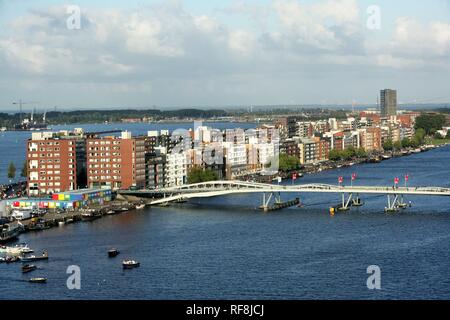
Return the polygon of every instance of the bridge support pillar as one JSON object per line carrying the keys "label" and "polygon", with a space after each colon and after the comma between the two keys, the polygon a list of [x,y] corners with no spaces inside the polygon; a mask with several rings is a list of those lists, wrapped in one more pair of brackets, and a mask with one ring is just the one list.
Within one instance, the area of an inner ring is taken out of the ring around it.
{"label": "bridge support pillar", "polygon": [[274,195],[273,193],[269,193],[268,195],[265,193],[263,193],[262,202],[262,206],[260,208],[267,212],[269,209],[269,205],[271,200]]}
{"label": "bridge support pillar", "polygon": [[346,211],[350,210],[350,205],[353,195],[353,193],[350,193],[347,199],[346,196],[345,192],[343,192],[342,195],[342,202],[341,207],[336,208],[340,211]]}
{"label": "bridge support pillar", "polygon": [[387,207],[385,207],[385,212],[388,213],[393,213],[398,212],[399,208],[399,195],[396,194],[391,197],[392,196],[388,194],[387,196],[388,204],[387,202]]}

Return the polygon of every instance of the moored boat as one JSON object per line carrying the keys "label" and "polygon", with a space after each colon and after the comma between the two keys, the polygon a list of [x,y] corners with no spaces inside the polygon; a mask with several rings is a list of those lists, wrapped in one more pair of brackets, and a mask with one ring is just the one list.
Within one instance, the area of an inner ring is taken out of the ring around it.
{"label": "moored boat", "polygon": [[145,208],[145,204],[138,204],[140,205],[136,205],[136,209],[139,210],[141,210]]}
{"label": "moored boat", "polygon": [[20,261],[20,258],[17,256],[8,256],[5,258],[5,262],[8,263],[12,263]]}
{"label": "moored boat", "polygon": [[81,217],[83,221],[92,221],[97,219],[101,217],[101,215],[96,212],[98,211],[94,210],[85,210],[87,211],[83,212]]}
{"label": "moored boat", "polygon": [[35,265],[31,265],[27,264],[23,266],[22,267],[22,273],[28,273],[37,269],[37,266]]}
{"label": "moored boat", "polygon": [[7,219],[4,219],[0,218],[0,243],[2,242],[6,242],[14,239],[17,238],[20,232],[21,228],[18,222],[16,221],[11,221]]}
{"label": "moored boat", "polygon": [[127,259],[128,260],[123,260],[122,263],[124,269],[131,269],[136,268],[140,266],[140,263],[138,261]]}
{"label": "moored boat", "polygon": [[34,283],[45,283],[47,282],[47,278],[44,278],[40,277],[38,278],[33,278],[29,279],[29,282]]}
{"label": "moored boat", "polygon": [[42,255],[40,256],[36,256],[34,255],[21,257],[20,260],[23,262],[29,262],[43,260],[48,260],[49,256],[47,251],[44,251]]}
{"label": "moored boat", "polygon": [[116,257],[120,252],[120,251],[114,248],[113,248],[109,250],[108,251],[108,257]]}

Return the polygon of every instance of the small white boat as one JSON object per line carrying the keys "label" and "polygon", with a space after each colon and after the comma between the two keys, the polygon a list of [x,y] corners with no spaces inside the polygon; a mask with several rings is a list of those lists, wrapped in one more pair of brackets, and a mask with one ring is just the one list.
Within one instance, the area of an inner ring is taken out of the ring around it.
{"label": "small white boat", "polygon": [[129,269],[136,268],[140,266],[140,263],[138,261],[127,259],[129,260],[123,260],[122,263],[124,269]]}
{"label": "small white boat", "polygon": [[144,204],[138,204],[140,205],[136,205],[136,209],[139,210],[144,209],[146,205]]}
{"label": "small white boat", "polygon": [[47,282],[47,278],[31,278],[29,281],[29,282],[34,283],[45,283]]}

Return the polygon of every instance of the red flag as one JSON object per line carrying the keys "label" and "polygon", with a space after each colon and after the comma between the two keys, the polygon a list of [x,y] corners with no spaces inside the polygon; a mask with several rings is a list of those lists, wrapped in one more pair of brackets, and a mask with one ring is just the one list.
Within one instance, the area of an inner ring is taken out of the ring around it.
{"label": "red flag", "polygon": [[409,181],[409,175],[406,175],[405,177],[405,181]]}
{"label": "red flag", "polygon": [[338,179],[339,184],[340,183],[343,183],[343,178],[341,175]]}
{"label": "red flag", "polygon": [[397,176],[394,180],[395,185],[396,184],[399,184],[399,179]]}
{"label": "red flag", "polygon": [[352,179],[353,181],[356,180],[357,175],[355,174],[357,173],[353,173],[352,175]]}
{"label": "red flag", "polygon": [[297,178],[297,173],[293,173],[292,178],[292,180],[296,180]]}

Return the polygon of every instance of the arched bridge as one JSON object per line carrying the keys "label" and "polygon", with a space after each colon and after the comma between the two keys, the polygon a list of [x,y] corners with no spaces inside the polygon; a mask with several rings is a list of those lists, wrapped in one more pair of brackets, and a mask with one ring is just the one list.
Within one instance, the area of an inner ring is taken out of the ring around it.
{"label": "arched bridge", "polygon": [[361,194],[375,194],[388,196],[388,205],[387,210],[394,210],[400,205],[404,205],[403,200],[403,196],[407,195],[422,196],[450,196],[450,188],[438,187],[415,187],[359,186],[343,186],[323,184],[283,185],[236,181],[213,181],[152,190],[147,189],[139,190],[121,190],[117,193],[125,197],[129,196],[149,199],[148,204],[153,205],[163,204],[197,198],[215,197],[234,194],[250,194],[254,193],[263,194],[263,203],[262,208],[267,208],[273,196],[276,201],[280,201],[277,195],[284,193],[300,194],[307,193],[319,193],[342,194],[342,209],[346,209],[350,206],[352,201]]}

